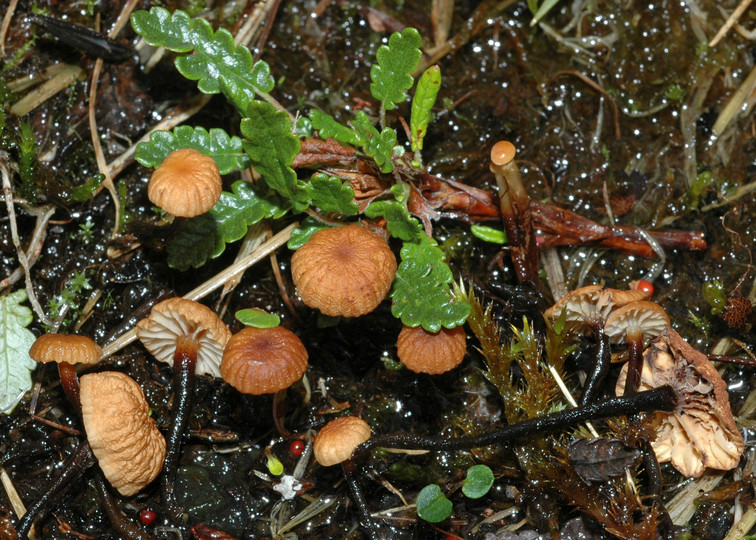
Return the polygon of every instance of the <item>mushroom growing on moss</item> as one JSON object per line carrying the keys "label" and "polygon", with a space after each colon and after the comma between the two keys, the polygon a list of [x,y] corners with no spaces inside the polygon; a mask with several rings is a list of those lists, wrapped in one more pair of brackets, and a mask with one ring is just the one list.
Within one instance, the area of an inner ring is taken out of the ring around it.
{"label": "mushroom growing on moss", "polygon": [[392,285],[397,267],[396,258],[385,240],[358,225],[349,225],[343,227],[324,229],[317,232],[293,254],[291,261],[292,277],[299,296],[306,305],[319,310],[327,316],[357,317],[373,311],[385,297]]}
{"label": "mushroom growing on moss", "polygon": [[[737,465],[744,450],[744,442],[731,413],[726,385],[717,371],[705,355],[695,350],[669,326],[661,335],[651,341],[643,356],[644,362],[641,374],[640,390],[647,390],[668,384],[676,388],[680,394],[677,409],[670,413],[655,412],[661,423],[652,446],[659,462],[671,461],[672,465],[685,476],[697,478],[701,476],[707,467],[728,471]],[[627,370],[625,365],[616,384],[616,395],[623,395]]]}
{"label": "mushroom growing on moss", "polygon": [[207,212],[218,202],[222,189],[222,182],[218,167],[214,159],[194,149],[184,148],[175,151],[168,155],[153,173],[148,186],[148,197],[150,201],[170,214],[179,217],[193,217]]}
{"label": "mushroom growing on moss", "polygon": [[428,332],[420,326],[416,327],[404,326],[400,332],[397,341],[397,354],[401,362],[410,370],[416,373],[439,374],[444,373],[458,366],[464,358],[466,350],[466,336],[463,326],[458,326],[452,329],[443,328],[437,333]]}

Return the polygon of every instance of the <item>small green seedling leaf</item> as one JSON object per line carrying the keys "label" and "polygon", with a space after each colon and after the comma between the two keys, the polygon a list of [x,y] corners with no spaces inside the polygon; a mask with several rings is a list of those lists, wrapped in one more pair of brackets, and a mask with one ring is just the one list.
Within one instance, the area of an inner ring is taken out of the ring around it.
{"label": "small green seedling leaf", "polygon": [[476,499],[482,497],[489,491],[493,484],[494,480],[494,475],[490,468],[485,465],[481,464],[472,466],[468,469],[466,478],[463,483],[462,490],[465,496],[472,499]]}
{"label": "small green seedling leaf", "polygon": [[316,173],[306,185],[312,205],[318,208],[325,213],[338,213],[345,216],[357,215],[359,207],[354,201],[354,192],[350,185],[338,178],[321,173]]}
{"label": "small green seedling leaf", "polygon": [[362,146],[365,141],[359,137],[357,133],[350,128],[339,123],[331,116],[317,109],[313,109],[310,113],[310,117],[312,128],[318,131],[318,136],[322,139],[332,138],[341,143],[357,146]]}
{"label": "small green seedling leaf", "polygon": [[486,242],[502,245],[507,244],[507,238],[506,233],[502,230],[487,226],[479,225],[471,225],[470,230],[474,236]]}
{"label": "small green seedling leaf", "polygon": [[400,32],[395,32],[390,36],[388,45],[381,46],[377,52],[377,64],[373,65],[370,72],[372,82],[370,86],[371,94],[381,102],[386,111],[395,109],[397,104],[407,100],[406,92],[413,84],[412,73],[418,65],[422,56],[420,48],[422,44],[421,36],[416,29],[409,27]]}
{"label": "small green seedling leaf", "polygon": [[451,514],[453,507],[452,502],[446,498],[437,484],[431,484],[424,487],[419,493],[416,502],[418,516],[422,519],[431,523],[438,523],[448,518]]}
{"label": "small green seedling leaf", "polygon": [[313,234],[319,230],[329,228],[327,225],[311,217],[307,217],[301,222],[300,226],[296,228],[292,231],[290,240],[287,243],[287,247],[291,250],[297,250],[308,241]]}
{"label": "small green seedling leaf", "polygon": [[411,148],[417,157],[423,148],[423,140],[427,132],[427,128],[430,122],[432,109],[435,104],[441,84],[441,73],[439,65],[434,65],[427,69],[420,78],[412,101],[410,122]]}
{"label": "small green seedling leaf", "polygon": [[162,46],[174,52],[184,53],[192,51],[193,47],[190,28],[191,19],[185,11],[177,10],[172,14],[166,9],[161,7],[154,7],[147,11],[141,10],[133,13],[131,17],[132,26],[137,33],[141,35],[147,43],[153,46]]}
{"label": "small green seedling leaf", "polygon": [[280,323],[280,316],[270,313],[258,308],[251,308],[237,311],[235,315],[235,318],[247,326],[258,328],[272,328],[278,326]]}
{"label": "small green seedling leaf", "polygon": [[29,351],[36,338],[26,327],[33,321],[32,310],[20,304],[27,299],[26,291],[22,289],[4,296],[0,296],[0,410],[6,413],[10,413],[22,394],[31,389],[32,385],[31,371],[36,367],[36,363],[29,356]]}
{"label": "small green seedling leaf", "polygon": [[104,181],[105,177],[103,174],[95,174],[82,185],[72,188],[70,198],[72,201],[79,202],[85,202],[92,199],[95,195]]}
{"label": "small green seedling leaf", "polygon": [[424,236],[423,228],[419,221],[410,214],[404,205],[397,201],[373,201],[365,210],[365,215],[370,218],[383,217],[386,219],[388,229],[391,235],[406,242],[417,240]]}
{"label": "small green seedling leaf", "polygon": [[385,128],[380,132],[372,125],[367,114],[363,111],[359,111],[353,120],[352,125],[357,136],[361,141],[365,141],[363,145],[365,153],[374,159],[383,173],[390,173],[393,169],[393,164],[392,159],[394,155],[394,146],[396,146],[397,138],[396,132],[393,129]]}
{"label": "small green seedling leaf", "polygon": [[209,132],[202,127],[178,126],[172,131],[156,131],[151,134],[149,142],[142,142],[136,147],[135,159],[144,166],[152,168],[158,167],[170,153],[183,148],[191,148],[209,156],[213,158],[218,166],[220,174],[227,174],[236,169],[246,169],[250,164],[250,159],[244,152],[242,146],[242,139],[236,136],[230,136],[223,130],[219,128],[211,128]]}
{"label": "small green seedling leaf", "polygon": [[272,475],[276,476],[280,476],[284,472],[284,468],[282,463],[276,457],[269,453],[266,455],[267,459],[267,463],[266,463],[268,470]]}

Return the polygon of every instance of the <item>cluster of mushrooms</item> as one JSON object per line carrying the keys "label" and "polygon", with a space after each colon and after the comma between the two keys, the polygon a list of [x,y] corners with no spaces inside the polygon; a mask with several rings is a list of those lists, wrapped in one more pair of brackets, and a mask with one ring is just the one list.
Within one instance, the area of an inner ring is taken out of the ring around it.
{"label": "cluster of mushrooms", "polygon": [[[559,430],[589,419],[649,411],[662,417],[658,437],[652,444],[659,461],[669,461],[686,476],[700,476],[705,468],[730,469],[737,464],[745,446],[731,415],[724,382],[705,356],[693,350],[670,326],[668,315],[641,290],[622,291],[591,285],[570,293],[544,313],[552,321],[562,316],[575,330],[592,332],[598,345],[597,361],[582,394],[582,407],[503,428],[480,436],[445,439],[398,434],[373,437],[370,426],[358,417],[344,416],[325,424],[312,446],[317,462],[324,466],[342,464],[368,533],[375,536],[358,486],[356,456],[378,445],[441,450],[510,443],[536,430]],[[137,334],[146,349],[158,360],[170,364],[174,369],[171,429],[166,441],[149,415],[149,406],[139,385],[125,373],[110,371],[93,372],[77,378],[75,365],[93,366],[103,355],[99,346],[84,336],[47,334],[39,337],[29,354],[39,362],[58,362],[61,384],[73,407],[79,412],[87,436],[64,473],[19,522],[18,535],[25,538],[37,513],[49,510],[70,479],[97,463],[104,478],[123,496],[132,496],[160,476],[162,499],[171,519],[180,524],[183,512],[174,494],[174,482],[195,379],[198,374],[221,378],[240,392],[255,395],[278,393],[298,381],[308,369],[308,353],[299,338],[287,328],[245,328],[234,335],[212,310],[198,302],[172,297],[153,306],[150,315],[137,324]],[[385,239],[360,225],[353,224],[319,231],[291,257],[291,273],[302,303],[329,316],[357,317],[373,311],[389,293],[397,268],[396,258]],[[147,192],[151,201],[176,217],[191,217],[209,211],[221,194],[221,179],[213,158],[185,148],[172,153],[154,173]],[[466,353],[466,335],[462,326],[433,333],[418,328],[403,327],[397,339],[397,355],[407,368],[418,373],[439,374],[459,366]],[[617,398],[594,404],[595,391],[611,363],[610,343],[628,343],[628,361],[617,384]],[[127,538],[152,538],[117,511],[103,479],[97,489],[115,527]]]}

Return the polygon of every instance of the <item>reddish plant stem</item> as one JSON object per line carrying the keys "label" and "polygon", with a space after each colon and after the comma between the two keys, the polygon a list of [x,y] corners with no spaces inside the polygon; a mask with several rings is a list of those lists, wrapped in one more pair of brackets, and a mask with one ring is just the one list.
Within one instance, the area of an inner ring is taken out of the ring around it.
{"label": "reddish plant stem", "polygon": [[98,471],[95,480],[95,488],[101,503],[110,522],[120,535],[121,538],[128,540],[158,540],[154,536],[149,534],[142,530],[122,513],[118,506],[115,498],[108,489],[108,484],[101,471]]}
{"label": "reddish plant stem", "polygon": [[80,390],[78,378],[73,364],[66,362],[58,362],[59,375],[62,387],[69,401],[74,407],[79,415],[81,415]]}
{"label": "reddish plant stem", "polygon": [[641,332],[634,332],[627,335],[628,348],[628,364],[625,385],[625,389],[623,395],[631,395],[637,392],[641,379],[641,373],[643,362],[643,337]]}

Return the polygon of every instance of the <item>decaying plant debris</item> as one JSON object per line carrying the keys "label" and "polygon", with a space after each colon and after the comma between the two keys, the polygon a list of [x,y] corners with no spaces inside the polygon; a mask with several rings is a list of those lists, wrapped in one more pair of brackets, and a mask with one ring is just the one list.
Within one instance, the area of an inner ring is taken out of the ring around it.
{"label": "decaying plant debris", "polygon": [[[533,24],[526,2],[277,2],[272,0],[164,3],[226,29],[269,65],[276,86],[263,98],[291,118],[328,113],[344,126],[362,112],[399,133],[399,141],[410,152],[409,103],[380,104],[370,91],[376,52],[392,33],[414,26],[424,38],[416,75],[438,62],[443,80],[416,163],[386,173],[375,157],[335,139],[303,138],[292,166],[300,180],[317,170],[354,190],[354,212],[363,212],[395,183],[407,186],[400,198],[417,221],[417,230],[434,235],[455,277],[454,299],[470,303],[467,353],[462,365],[443,375],[417,374],[400,367],[395,342],[403,323],[392,316],[387,299],[374,312],[335,324],[301,303],[291,280],[291,252],[284,244],[295,230],[294,218],[262,220],[188,272],[175,269],[171,241],[187,224],[167,217],[147,200],[150,170],[134,161],[138,141],[182,124],[241,134],[239,110],[221,97],[204,94],[177,73],[172,53],[146,44],[128,24],[132,11],[152,8],[151,1],[9,2],[0,28],[0,170],[7,213],[0,217],[0,280],[4,309],[26,296],[35,316],[28,329],[86,334],[104,347],[104,360],[87,371],[123,371],[140,385],[163,435],[171,431],[173,368],[157,361],[135,340],[137,324],[155,304],[175,295],[201,301],[219,315],[235,334],[244,326],[233,315],[251,307],[275,314],[295,332],[310,354],[305,379],[275,396],[244,395],[219,379],[198,375],[173,493],[187,518],[171,519],[156,482],[131,498],[110,494],[98,473],[80,480],[32,532],[37,538],[119,538],[111,522],[124,519],[148,538],[743,538],[756,526],[751,443],[756,392],[753,391],[753,314],[748,308],[756,295],[751,267],[756,234],[755,72],[749,11],[737,10],[738,1],[639,4],[563,0]],[[529,433],[513,443],[436,450],[386,449],[366,443],[343,468],[318,466],[312,455],[313,435],[334,417],[359,416],[377,438],[400,431],[394,441],[467,440],[521,422],[571,409],[569,393],[581,395],[586,370],[590,381],[585,405],[608,402],[628,353],[572,332],[558,315],[546,322],[541,313],[569,291],[591,283],[623,290],[639,279],[654,282],[653,300],[668,312],[673,328],[698,352],[725,361],[715,364],[723,380],[700,388],[729,401],[735,419],[724,430],[745,440],[729,471],[695,468],[687,480],[669,464],[657,465],[652,446],[663,419],[636,413],[546,434]],[[69,404],[53,368],[41,366],[32,375],[36,386],[0,418],[0,537],[13,535],[19,502],[29,506],[54,476],[64,470],[84,437],[78,411]],[[516,161],[529,199],[538,259],[525,262],[540,271],[519,280],[508,250],[474,235],[469,224],[501,228],[495,176],[489,170],[491,146],[508,139],[517,147]],[[414,505],[422,488],[435,483],[452,505],[450,517],[434,524]],[[485,463],[494,472],[494,487],[479,499],[463,493],[466,470]],[[223,173],[226,193],[240,193],[259,178],[240,158]],[[385,218],[359,219],[385,236]],[[605,359],[606,374],[590,379],[597,355]],[[395,235],[389,242],[398,260],[401,244]]]}

